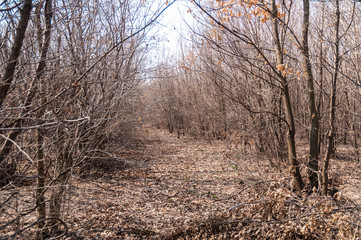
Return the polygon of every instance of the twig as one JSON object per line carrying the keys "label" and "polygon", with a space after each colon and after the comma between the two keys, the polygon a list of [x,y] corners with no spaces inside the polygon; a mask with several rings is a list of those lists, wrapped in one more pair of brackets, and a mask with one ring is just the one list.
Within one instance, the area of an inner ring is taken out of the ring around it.
{"label": "twig", "polygon": [[18,150],[26,156],[32,165],[34,162],[30,156],[24,151],[22,149],[16,142],[2,134],[0,134],[0,136],[14,144]]}
{"label": "twig", "polygon": [[83,117],[85,118],[74,119],[64,120],[57,122],[44,123],[44,124],[32,126],[26,127],[20,127],[4,128],[0,128],[0,131],[5,131],[22,130],[27,130],[38,129],[43,128],[56,127],[61,124],[64,123],[71,123],[78,122],[86,120],[90,120],[90,118],[88,117]]}

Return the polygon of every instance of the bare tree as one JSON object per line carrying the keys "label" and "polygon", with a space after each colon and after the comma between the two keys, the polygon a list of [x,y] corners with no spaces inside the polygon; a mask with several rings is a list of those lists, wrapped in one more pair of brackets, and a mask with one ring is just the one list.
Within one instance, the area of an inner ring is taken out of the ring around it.
{"label": "bare tree", "polygon": [[[26,31],[31,13],[32,5],[32,0],[27,0],[23,3],[21,11],[20,18],[17,25],[13,43],[11,49],[9,57],[2,77],[0,89],[0,107],[2,107],[7,96],[11,85],[13,81],[15,69],[18,62],[19,57],[22,47],[25,36]],[[16,134],[14,133],[9,135],[3,142],[0,154],[0,164],[1,168],[0,181],[3,182],[7,179],[13,174],[14,170],[14,166],[10,166],[6,161],[6,158],[9,154],[12,143],[12,141],[16,140]]]}
{"label": "bare tree", "polygon": [[14,41],[7,64],[5,68],[5,71],[2,78],[2,84],[0,87],[0,107],[2,107],[11,85],[13,80],[15,70],[22,47],[23,42],[31,13],[32,7],[32,0],[25,0],[22,6],[20,17],[18,24],[16,28],[16,32],[14,37]]}
{"label": "bare tree", "polygon": [[319,117],[316,106],[315,94],[314,81],[312,70],[311,59],[310,60],[308,37],[309,39],[310,11],[310,4],[309,0],[303,0],[303,15],[302,38],[301,48],[302,52],[302,65],[304,74],[308,89],[308,103],[310,119],[311,123],[310,125],[309,146],[309,157],[308,166],[309,170],[310,191],[314,188],[318,189],[318,165],[319,149],[318,145],[319,143],[318,139],[319,135]]}
{"label": "bare tree", "polygon": [[340,57],[340,36],[339,32],[340,22],[340,9],[339,0],[336,0],[336,6],[335,13],[336,17],[334,25],[335,31],[335,40],[334,45],[335,51],[334,49],[335,54],[334,59],[334,69],[333,76],[331,84],[330,109],[329,122],[329,127],[327,139],[327,149],[326,151],[324,165],[322,173],[322,194],[327,195],[328,191],[328,171],[331,154],[334,154],[335,143],[334,139],[335,131],[335,122],[336,100],[336,94],[338,78],[338,73],[340,65],[341,58]]}

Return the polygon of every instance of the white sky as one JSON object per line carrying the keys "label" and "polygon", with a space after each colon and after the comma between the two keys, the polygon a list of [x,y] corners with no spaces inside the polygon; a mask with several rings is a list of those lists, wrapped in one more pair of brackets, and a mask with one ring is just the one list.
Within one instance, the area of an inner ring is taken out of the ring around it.
{"label": "white sky", "polygon": [[[187,45],[187,41],[184,39],[189,39],[190,35],[189,30],[187,23],[191,26],[193,25],[194,21],[192,14],[186,11],[191,7],[189,0],[178,0],[166,10],[163,15],[159,21],[160,24],[159,29],[160,36],[164,36],[165,40],[159,45],[158,50],[162,51],[165,56],[178,54],[180,50],[181,42]],[[158,0],[164,2],[167,0]],[[171,0],[168,1],[171,2]]]}

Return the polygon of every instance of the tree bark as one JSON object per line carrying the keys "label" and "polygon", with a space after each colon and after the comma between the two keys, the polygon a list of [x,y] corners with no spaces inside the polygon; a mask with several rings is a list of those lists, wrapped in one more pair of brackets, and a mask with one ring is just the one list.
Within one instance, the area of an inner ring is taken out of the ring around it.
{"label": "tree bark", "polygon": [[[289,93],[288,82],[284,73],[279,69],[279,78],[281,82],[281,86],[285,113],[285,116],[288,128],[287,137],[288,159],[294,186],[297,191],[301,191],[303,189],[304,185],[300,172],[296,153],[295,136],[296,131],[294,122],[294,118],[293,113],[291,101]],[[283,53],[279,36],[279,30],[277,16],[278,11],[276,5],[275,0],[272,0],[273,34],[275,44],[276,52],[276,57],[278,66],[284,66]]]}
{"label": "tree bark", "polygon": [[29,19],[31,14],[32,6],[32,0],[24,0],[23,7],[21,10],[20,19],[17,27],[13,45],[11,51],[5,70],[5,72],[1,81],[0,92],[0,108],[1,108],[5,100],[9,90],[12,83],[15,70],[18,60],[27,28]]}
{"label": "tree bark", "polygon": [[316,108],[315,94],[314,87],[314,81],[309,53],[308,39],[309,31],[309,23],[310,7],[309,0],[303,0],[303,16],[302,39],[302,44],[301,48],[302,52],[302,66],[305,79],[307,83],[308,93],[308,105],[310,117],[311,127],[310,125],[309,146],[308,176],[309,182],[309,190],[318,189],[318,164],[319,150],[318,146],[319,132],[319,119],[318,112]]}
{"label": "tree bark", "polygon": [[[353,137],[353,145],[355,158],[358,164],[360,161],[359,157],[358,144],[358,133],[357,131],[355,122],[357,122],[355,119],[356,117],[354,113],[358,110],[354,101],[353,105],[351,101],[350,100],[349,93],[350,92],[345,90],[344,94],[346,99],[347,109],[347,113],[348,111],[350,119],[351,123],[350,124],[351,130]],[[351,106],[352,105],[354,106]]]}
{"label": "tree bark", "polygon": [[[52,0],[46,0],[44,12],[45,20],[44,40],[42,34],[40,11],[44,2],[40,2],[36,9],[36,13],[37,23],[36,22],[38,36],[40,56],[40,60],[37,67],[36,71],[35,82],[39,83],[38,90],[39,88],[40,94],[39,93],[41,105],[46,102],[46,98],[43,80],[43,75],[46,65],[46,59],[51,37],[51,30],[52,26],[51,22],[53,13],[52,6]],[[38,173],[37,184],[37,196],[36,194],[37,204],[38,220],[46,219],[46,209],[44,193],[45,185],[45,157],[43,148],[44,142],[44,130],[40,129],[37,129],[37,169]],[[39,222],[38,227],[39,231],[37,236],[41,239],[45,238],[43,229],[44,227],[44,222]],[[45,112],[45,107],[37,112],[37,116],[40,125],[42,122],[40,119],[42,118]]]}
{"label": "tree bark", "polygon": [[[319,80],[320,78],[319,86],[320,90],[319,91],[319,97],[317,107],[318,114],[319,113],[321,112],[324,105],[324,96],[323,92],[324,92],[323,86],[324,72],[324,64],[323,66],[324,56],[328,53],[324,53],[324,46],[323,42],[324,42],[325,16],[325,2],[322,2],[322,6],[321,10],[322,14],[321,19],[321,27],[319,35],[319,41],[320,47],[319,45],[320,51],[319,58]],[[323,142],[324,142],[323,134],[324,128],[323,130],[322,124],[319,129],[318,150],[320,153],[320,148]]]}
{"label": "tree bark", "polygon": [[[31,13],[32,7],[32,0],[24,0],[23,7],[21,10],[20,19],[17,26],[13,44],[7,64],[5,68],[5,72],[1,81],[0,88],[0,108],[2,108],[4,102],[8,94],[13,78],[15,70],[18,60],[22,46]],[[12,145],[13,145],[11,141],[5,140],[1,148],[0,157],[0,164],[2,167],[0,175],[0,184],[6,184],[7,180],[13,173],[13,166],[5,162],[6,157],[7,157],[11,150]],[[12,131],[8,136],[9,139],[14,141],[18,135],[20,131]],[[14,125],[20,127],[21,123],[17,120]]]}
{"label": "tree bark", "polygon": [[339,0],[336,0],[336,9],[335,16],[336,14],[335,27],[335,41],[334,45],[335,49],[334,70],[333,76],[331,84],[331,91],[330,108],[329,123],[330,125],[327,138],[327,148],[326,152],[324,165],[322,173],[322,194],[327,196],[328,186],[328,173],[330,158],[333,153],[334,155],[335,149],[334,137],[335,129],[335,119],[336,101],[337,81],[340,62],[339,44],[340,40],[339,36],[340,14]]}

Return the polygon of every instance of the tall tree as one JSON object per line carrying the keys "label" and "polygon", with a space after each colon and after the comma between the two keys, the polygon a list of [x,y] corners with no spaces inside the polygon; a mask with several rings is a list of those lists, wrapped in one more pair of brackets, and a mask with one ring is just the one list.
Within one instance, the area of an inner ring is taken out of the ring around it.
{"label": "tall tree", "polygon": [[288,159],[292,174],[295,187],[298,191],[302,190],[304,184],[300,173],[298,159],[297,161],[295,138],[296,130],[295,126],[291,101],[289,91],[289,84],[284,73],[284,64],[283,52],[282,48],[279,34],[278,17],[278,9],[276,5],[276,1],[272,0],[272,8],[271,6],[273,25],[272,23],[273,31],[273,36],[275,44],[276,55],[278,70],[278,76],[280,80],[282,92],[286,123],[288,128],[287,135]]}
{"label": "tall tree", "polygon": [[314,80],[312,72],[311,58],[310,60],[308,37],[309,39],[310,13],[310,0],[303,0],[303,14],[302,37],[301,45],[302,59],[302,64],[303,72],[305,79],[307,83],[308,91],[308,104],[310,120],[309,147],[308,176],[309,174],[309,190],[318,189],[318,164],[319,150],[318,146],[319,142],[318,140],[319,136],[319,117],[316,105],[315,97]]}
{"label": "tall tree", "polygon": [[[37,30],[39,45],[39,49],[40,59],[36,69],[35,77],[38,84],[39,95],[41,104],[45,104],[46,100],[43,77],[46,66],[47,55],[50,43],[51,37],[52,22],[53,10],[53,4],[52,0],[47,0],[45,1],[44,14],[45,28],[43,31],[41,17],[41,10],[44,4],[41,0],[36,7],[35,18],[36,18],[35,23]],[[45,185],[45,177],[46,179],[45,171],[44,138],[44,130],[40,128],[36,129],[37,153],[37,170],[38,174],[37,183],[37,192],[36,196],[37,204],[38,219],[39,223],[38,226],[39,230],[38,234],[40,239],[45,239],[45,233],[43,229],[45,225],[43,221],[46,217],[46,210],[44,193]],[[44,122],[39,119],[42,119],[46,109],[45,106],[38,111],[37,116],[38,122],[40,126]]]}
{"label": "tall tree", "polygon": [[17,26],[15,35],[14,40],[10,54],[5,70],[4,74],[1,81],[0,92],[0,108],[2,107],[8,93],[13,80],[15,70],[22,47],[23,42],[31,13],[32,7],[32,0],[24,0],[22,7],[20,11],[20,19]]}
{"label": "tall tree", "polygon": [[340,5],[339,0],[336,0],[336,4],[335,15],[336,16],[334,26],[335,33],[334,40],[334,53],[333,74],[331,84],[331,92],[329,110],[329,128],[327,138],[327,147],[325,156],[324,165],[322,172],[322,194],[327,196],[328,188],[328,176],[329,164],[331,155],[335,153],[335,123],[336,101],[337,85],[339,69],[340,65],[341,58],[340,53],[340,38],[339,34],[340,22]]}
{"label": "tall tree", "polygon": [[[0,91],[0,108],[2,108],[6,98],[8,96],[9,90],[12,85],[15,71],[18,61],[22,47],[29,20],[31,14],[32,6],[32,0],[24,0],[22,7],[20,11],[20,18],[16,28],[14,39],[8,60],[5,67],[5,71],[1,80]],[[9,165],[6,161],[6,158],[10,152],[11,148],[15,140],[18,135],[18,131],[13,131],[5,138],[2,144],[0,151],[0,181],[3,185],[9,177],[13,174],[14,170],[14,166]],[[20,120],[18,120],[16,125],[20,125]]]}

